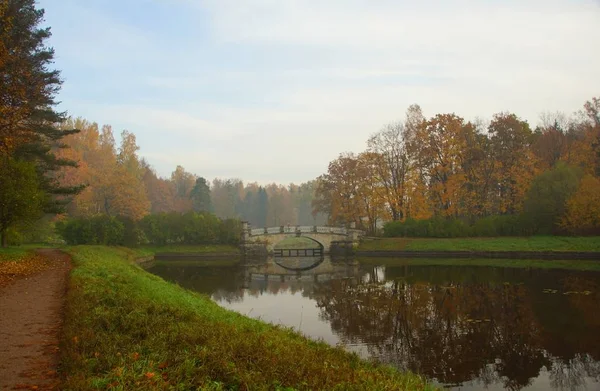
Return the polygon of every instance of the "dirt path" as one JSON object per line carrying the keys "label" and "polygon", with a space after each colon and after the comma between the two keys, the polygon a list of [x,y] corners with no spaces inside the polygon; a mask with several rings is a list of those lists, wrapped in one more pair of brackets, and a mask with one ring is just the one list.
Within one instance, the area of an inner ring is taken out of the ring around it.
{"label": "dirt path", "polygon": [[58,384],[57,368],[58,362],[58,341],[66,290],[68,273],[70,267],[69,256],[57,250],[45,249],[38,252],[51,260],[50,267],[35,274],[18,279],[6,286],[0,287],[0,390],[26,389],[33,390],[43,390],[56,389]]}

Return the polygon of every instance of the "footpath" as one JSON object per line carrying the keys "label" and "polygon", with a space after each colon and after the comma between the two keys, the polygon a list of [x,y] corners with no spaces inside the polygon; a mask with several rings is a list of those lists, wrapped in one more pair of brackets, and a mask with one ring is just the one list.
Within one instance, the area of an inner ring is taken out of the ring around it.
{"label": "footpath", "polygon": [[59,380],[57,369],[59,361],[58,351],[59,335],[62,324],[70,262],[69,256],[58,250],[45,249],[37,251],[45,266],[31,274],[0,284],[0,390],[57,390]]}

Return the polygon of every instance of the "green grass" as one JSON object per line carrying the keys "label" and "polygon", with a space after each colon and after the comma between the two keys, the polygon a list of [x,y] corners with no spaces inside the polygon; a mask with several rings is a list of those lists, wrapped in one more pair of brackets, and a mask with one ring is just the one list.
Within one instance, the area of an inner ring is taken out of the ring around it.
{"label": "green grass", "polygon": [[112,388],[122,390],[198,390],[320,390],[399,390],[404,389],[425,390],[434,389],[419,376],[401,373],[391,368],[366,362],[340,348],[333,348],[321,342],[311,341],[288,329],[267,324],[221,308],[207,297],[187,291],[146,272],[131,262],[140,254],[130,250],[95,246],[82,246],[67,249],[73,256],[74,269],[71,274],[61,346],[61,372],[63,379],[62,390],[83,390]]}
{"label": "green grass", "polygon": [[367,264],[381,266],[400,266],[404,265],[427,266],[433,265],[438,266],[480,266],[497,267],[520,268],[553,269],[575,270],[588,271],[596,271],[600,272],[600,262],[587,260],[526,260],[504,259],[437,259],[415,258],[409,259],[405,258],[359,257],[355,259],[362,264]]}
{"label": "green grass", "polygon": [[140,256],[148,256],[163,253],[234,253],[239,254],[240,250],[237,246],[216,244],[214,245],[177,245],[155,246],[142,246],[135,249],[136,253]]}
{"label": "green grass", "polygon": [[315,241],[305,237],[289,237],[278,243],[274,248],[281,249],[295,249],[314,248],[318,248],[320,244]]}
{"label": "green grass", "polygon": [[450,239],[428,238],[384,238],[373,240],[364,240],[357,250],[361,251],[384,250],[425,251],[588,251],[592,252],[600,251],[600,237],[568,237],[546,236],[535,236],[531,237],[504,237],[482,238],[454,238]]}
{"label": "green grass", "polygon": [[25,244],[27,245],[14,246],[10,246],[6,248],[0,248],[0,262],[5,261],[18,261],[22,259],[27,255],[28,255],[38,248],[51,247],[50,245],[42,244]]}

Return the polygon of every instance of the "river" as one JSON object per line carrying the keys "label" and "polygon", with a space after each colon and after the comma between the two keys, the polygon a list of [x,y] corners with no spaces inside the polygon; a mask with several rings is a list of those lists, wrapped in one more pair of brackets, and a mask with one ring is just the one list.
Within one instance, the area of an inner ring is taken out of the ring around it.
{"label": "river", "polygon": [[147,270],[182,286],[208,295],[221,306],[254,318],[291,327],[311,338],[323,340],[332,345],[341,345],[367,359],[373,359],[422,374],[435,383],[456,390],[600,390],[600,273],[549,269],[529,269],[480,266],[423,266],[382,259],[371,262],[306,257],[302,258],[273,258],[218,267],[214,261],[158,260]]}

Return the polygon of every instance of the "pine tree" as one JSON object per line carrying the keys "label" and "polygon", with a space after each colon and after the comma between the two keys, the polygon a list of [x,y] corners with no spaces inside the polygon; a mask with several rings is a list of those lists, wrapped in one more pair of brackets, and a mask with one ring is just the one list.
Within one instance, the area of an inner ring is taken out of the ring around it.
{"label": "pine tree", "polygon": [[59,126],[66,118],[66,114],[54,110],[57,104],[55,97],[61,86],[60,72],[52,68],[54,50],[46,45],[45,41],[51,36],[50,29],[38,27],[43,22],[44,10],[36,8],[35,0],[0,0],[0,74],[2,78],[0,85],[0,157],[5,163],[9,161],[26,161],[35,165],[36,173],[41,191],[46,194],[43,210],[50,213],[62,212],[68,200],[66,196],[74,194],[82,190],[83,186],[64,187],[59,185],[57,178],[56,171],[66,166],[78,166],[73,160],[58,158],[55,153],[57,149],[65,147],[60,140],[67,135],[79,132],[75,130],[61,130]]}
{"label": "pine tree", "polygon": [[210,189],[207,182],[205,178],[201,177],[196,180],[194,188],[190,191],[190,197],[193,202],[193,207],[195,211],[200,212],[208,212],[212,213],[213,209],[211,199]]}

